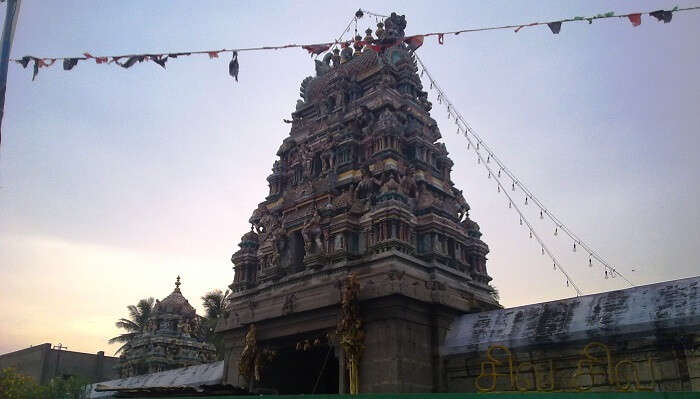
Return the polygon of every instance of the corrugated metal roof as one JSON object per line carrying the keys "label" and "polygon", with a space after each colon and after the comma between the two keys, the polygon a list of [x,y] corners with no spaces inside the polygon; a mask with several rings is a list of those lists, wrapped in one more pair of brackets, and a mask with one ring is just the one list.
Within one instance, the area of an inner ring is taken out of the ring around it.
{"label": "corrugated metal roof", "polygon": [[162,388],[193,388],[196,390],[203,390],[203,387],[218,385],[222,384],[224,368],[224,361],[220,361],[212,363],[204,364],[181,368],[155,373],[142,375],[121,379],[107,381],[96,383],[91,385],[89,398],[99,398],[112,396],[117,392],[121,391],[142,390]]}

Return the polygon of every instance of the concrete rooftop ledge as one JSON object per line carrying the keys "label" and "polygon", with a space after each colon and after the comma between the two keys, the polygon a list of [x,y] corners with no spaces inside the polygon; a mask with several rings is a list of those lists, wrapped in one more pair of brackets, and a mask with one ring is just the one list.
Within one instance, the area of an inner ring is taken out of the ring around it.
{"label": "concrete rooftop ledge", "polygon": [[512,349],[530,345],[600,339],[607,337],[633,334],[660,335],[667,329],[673,328],[674,334],[685,331],[694,332],[700,330],[700,299],[698,295],[700,276],[567,299],[464,315],[456,319],[451,325],[441,350],[442,356],[483,351],[492,345],[505,345]]}

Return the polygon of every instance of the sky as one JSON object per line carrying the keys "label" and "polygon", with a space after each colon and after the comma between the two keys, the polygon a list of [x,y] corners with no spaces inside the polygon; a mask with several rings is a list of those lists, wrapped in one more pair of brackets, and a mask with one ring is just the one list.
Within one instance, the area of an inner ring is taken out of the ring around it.
{"label": "sky", "polygon": [[[70,350],[113,353],[117,348],[106,340],[120,333],[113,322],[127,315],[126,306],[146,297],[163,298],[172,291],[177,274],[182,277],[182,293],[201,311],[201,295],[212,289],[224,289],[234,280],[230,257],[248,227],[247,218],[268,193],[266,180],[282,140],[289,134],[289,125],[282,122],[294,109],[302,79],[314,73],[313,60],[301,49],[240,53],[239,83],[228,76],[228,56],[210,60],[206,55],[169,60],[166,70],[151,62],[127,69],[81,61],[71,72],[56,65],[31,80],[31,68],[10,64],[0,155],[0,354],[45,342],[67,345]],[[563,24],[560,35],[553,35],[546,26],[446,36],[442,46],[431,36],[417,53],[457,108],[494,151],[550,210],[636,285],[699,275],[700,212],[697,203],[699,191],[700,105],[700,11],[674,14],[672,22],[665,25],[644,14],[641,27],[620,19]],[[374,1],[370,3],[320,2],[123,1],[23,1],[11,56],[77,56],[86,51],[98,55],[197,50],[333,41],[359,6],[381,14],[406,14],[408,34],[552,20],[614,11],[618,14],[696,5],[663,0],[562,2],[558,1]],[[452,179],[463,192],[491,250],[487,267],[505,307],[570,297],[576,294],[520,224],[518,217],[460,136],[431,91],[432,111],[454,163]],[[606,279],[599,263],[589,268],[585,251],[572,252],[572,241],[563,235],[553,236],[553,223],[539,219],[537,207],[520,205],[584,294],[626,288],[621,278]],[[357,29],[374,28],[374,18],[364,17]]]}

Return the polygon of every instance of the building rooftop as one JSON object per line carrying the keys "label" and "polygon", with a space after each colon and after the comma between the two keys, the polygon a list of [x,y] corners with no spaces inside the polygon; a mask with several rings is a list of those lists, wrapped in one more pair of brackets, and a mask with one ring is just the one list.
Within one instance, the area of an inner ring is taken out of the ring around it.
{"label": "building rooftop", "polygon": [[675,334],[681,331],[697,331],[700,326],[700,299],[698,295],[700,276],[561,300],[463,315],[452,323],[441,350],[442,355],[482,351],[493,345],[504,345],[514,348],[537,344],[594,339],[652,331],[660,334],[672,327]]}

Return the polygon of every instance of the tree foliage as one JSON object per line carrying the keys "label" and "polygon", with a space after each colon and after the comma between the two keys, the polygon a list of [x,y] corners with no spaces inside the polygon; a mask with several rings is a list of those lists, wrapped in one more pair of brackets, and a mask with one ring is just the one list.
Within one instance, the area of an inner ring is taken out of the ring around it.
{"label": "tree foliage", "polygon": [[5,399],[80,399],[87,398],[89,393],[87,385],[87,380],[73,376],[66,378],[60,377],[56,377],[50,380],[48,384],[43,386],[38,384],[33,378],[22,374],[11,368],[0,369],[0,398]]}
{"label": "tree foliage", "polygon": [[124,344],[115,352],[115,355],[126,349],[130,343],[135,337],[143,332],[145,328],[154,306],[154,297],[150,297],[145,299],[141,299],[136,305],[131,305],[127,306],[129,314],[128,318],[121,318],[114,324],[119,328],[126,330],[127,332],[112,338],[108,341],[111,344],[116,343],[120,343]]}
{"label": "tree foliage", "polygon": [[207,342],[215,346],[218,360],[223,359],[223,341],[221,337],[214,334],[218,321],[222,318],[228,317],[228,308],[230,301],[230,290],[223,291],[216,289],[206,293],[205,295],[201,297],[205,311],[205,316],[200,319],[200,337]]}

